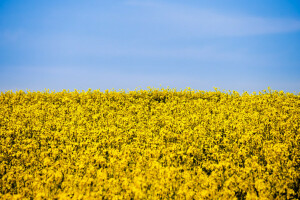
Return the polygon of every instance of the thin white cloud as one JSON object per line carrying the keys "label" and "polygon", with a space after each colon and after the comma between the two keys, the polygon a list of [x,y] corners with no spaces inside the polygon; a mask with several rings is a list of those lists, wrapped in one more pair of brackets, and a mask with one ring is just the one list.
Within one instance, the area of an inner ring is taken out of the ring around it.
{"label": "thin white cloud", "polygon": [[[48,40],[40,39],[33,44],[42,45],[42,49],[48,52],[48,55],[65,55],[86,58],[97,58],[101,57],[112,58],[129,58],[136,59],[134,58],[153,59],[169,59],[173,60],[184,59],[192,59],[195,61],[212,61],[212,60],[220,62],[238,62],[247,63],[253,60],[253,56],[249,55],[248,53],[235,50],[229,50],[225,51],[220,47],[216,45],[207,45],[188,47],[175,47],[161,46],[146,44],[148,45],[138,44],[133,45],[128,42],[120,42],[120,43],[109,40],[104,40],[100,38],[73,38],[63,36],[65,37],[55,37],[52,39],[48,38]],[[255,55],[256,61],[261,58],[259,56]]]}
{"label": "thin white cloud", "polygon": [[223,13],[210,9],[204,9],[169,3],[160,3],[153,1],[137,1],[131,0],[126,2],[127,4],[133,6],[141,7],[153,11],[153,20],[155,20],[159,23],[164,23],[173,30],[187,34],[197,36],[243,36],[267,34],[281,33],[297,31],[300,31],[300,19],[270,18],[255,16],[239,15]]}
{"label": "thin white cloud", "polygon": [[145,63],[153,61],[153,59],[163,61],[192,61],[198,63],[211,63],[228,64],[231,66],[236,66],[237,64],[242,68],[248,67],[249,65],[256,66],[270,65],[275,66],[279,65],[274,59],[270,59],[270,56],[250,53],[247,49],[240,48],[224,49],[224,46],[216,44],[195,45],[185,46],[175,46],[171,47],[167,45],[158,46],[157,44],[142,43],[133,44],[129,41],[112,40],[95,37],[78,37],[66,35],[60,36],[55,35],[45,38],[41,37],[31,42],[31,46],[42,52],[47,52],[47,56],[51,58],[55,58],[55,60],[50,60],[51,63],[61,59],[63,61],[70,57],[74,61],[81,61],[89,63],[89,60],[114,59],[129,59],[135,63]]}

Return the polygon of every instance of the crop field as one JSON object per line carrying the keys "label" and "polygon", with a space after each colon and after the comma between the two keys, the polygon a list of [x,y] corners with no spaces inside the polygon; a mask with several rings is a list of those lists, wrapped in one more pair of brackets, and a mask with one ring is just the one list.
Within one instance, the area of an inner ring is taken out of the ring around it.
{"label": "crop field", "polygon": [[287,93],[282,91],[266,90],[256,93],[240,93],[233,91],[201,91],[188,88],[184,90],[147,88],[147,90],[124,91],[108,90],[102,92],[98,90],[78,91],[31,91],[2,92],[0,96],[0,199],[300,199],[300,94]]}

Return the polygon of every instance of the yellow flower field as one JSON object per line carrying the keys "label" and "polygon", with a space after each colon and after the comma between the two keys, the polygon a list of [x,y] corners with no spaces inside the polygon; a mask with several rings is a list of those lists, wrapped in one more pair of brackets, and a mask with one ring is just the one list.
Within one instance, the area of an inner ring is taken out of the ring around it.
{"label": "yellow flower field", "polygon": [[2,92],[0,98],[0,199],[300,199],[300,94],[287,93],[271,90],[250,94],[246,92],[240,94],[234,91],[222,92],[217,90],[210,92],[194,90],[188,88],[184,90],[147,88],[147,90],[137,90],[128,92],[111,90],[103,92],[99,90],[77,91],[70,92],[65,90],[61,92],[42,91],[34,92],[12,91]]}

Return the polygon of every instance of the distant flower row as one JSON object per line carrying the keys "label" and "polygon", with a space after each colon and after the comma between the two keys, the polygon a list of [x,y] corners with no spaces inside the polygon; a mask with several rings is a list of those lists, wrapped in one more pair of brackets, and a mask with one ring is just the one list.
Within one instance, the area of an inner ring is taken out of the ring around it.
{"label": "distant flower row", "polygon": [[103,92],[96,90],[83,91],[41,92],[22,91],[1,93],[0,98],[0,199],[211,199],[300,199],[300,95],[270,90],[254,94],[216,91],[208,92],[189,89],[177,91],[173,89],[148,89],[148,90],[122,91],[111,90]]}

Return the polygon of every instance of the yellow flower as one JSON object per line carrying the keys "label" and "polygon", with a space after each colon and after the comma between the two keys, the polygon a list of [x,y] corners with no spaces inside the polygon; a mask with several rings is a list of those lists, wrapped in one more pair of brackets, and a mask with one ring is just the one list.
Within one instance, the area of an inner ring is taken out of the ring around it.
{"label": "yellow flower", "polygon": [[270,89],[257,93],[239,93],[235,91],[221,92],[219,88],[209,92],[194,90],[188,87],[183,90],[169,89],[158,89],[150,87],[146,90],[125,91],[107,90],[103,92],[99,90],[75,91],[64,90],[60,92],[51,91],[35,92],[30,91],[2,92],[0,96],[0,199],[212,199],[298,199],[300,195],[299,185],[300,173],[300,135],[300,94],[287,93]]}

